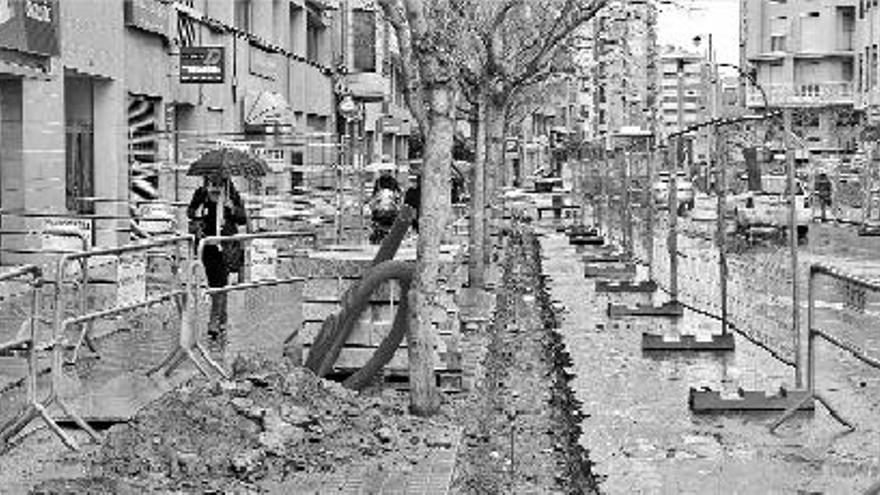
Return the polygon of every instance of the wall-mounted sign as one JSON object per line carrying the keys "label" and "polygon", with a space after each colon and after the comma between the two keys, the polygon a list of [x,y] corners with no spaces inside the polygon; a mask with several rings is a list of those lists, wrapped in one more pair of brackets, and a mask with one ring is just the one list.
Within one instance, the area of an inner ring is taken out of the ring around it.
{"label": "wall-mounted sign", "polygon": [[60,54],[59,15],[58,0],[0,0],[0,47],[43,56],[56,56]]}
{"label": "wall-mounted sign", "polygon": [[251,74],[272,80],[276,79],[277,68],[275,55],[252,44],[250,45],[249,70]]}
{"label": "wall-mounted sign", "polygon": [[165,36],[167,32],[170,18],[170,8],[168,4],[155,0],[125,0],[124,9],[124,22],[126,26],[134,27],[149,32]]}
{"label": "wall-mounted sign", "polygon": [[223,47],[181,47],[180,56],[180,82],[186,84],[200,83],[205,84],[215,84],[224,82],[225,74],[225,59]]}

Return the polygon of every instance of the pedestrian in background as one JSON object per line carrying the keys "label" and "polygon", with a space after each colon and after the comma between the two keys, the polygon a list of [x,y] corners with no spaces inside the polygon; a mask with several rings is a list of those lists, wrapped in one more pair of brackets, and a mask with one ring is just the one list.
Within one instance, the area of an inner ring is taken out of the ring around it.
{"label": "pedestrian in background", "polygon": [[412,221],[412,227],[416,233],[419,231],[419,217],[421,202],[421,196],[420,177],[417,175],[410,175],[410,186],[406,191],[404,197],[404,204],[411,206],[414,210],[414,213]]}
{"label": "pedestrian in background", "polygon": [[[190,221],[190,232],[196,236],[196,246],[202,238],[217,235],[218,202],[223,201],[223,213],[222,224],[219,235],[226,236],[238,234],[238,225],[246,225],[246,212],[240,196],[229,178],[214,176],[205,177],[203,185],[196,189],[187,210],[187,215]],[[221,288],[228,284],[229,275],[240,271],[243,264],[243,250],[239,241],[229,241],[219,246],[215,244],[204,246],[202,260],[209,288]],[[227,323],[227,309],[226,292],[212,294],[208,331],[209,336],[216,337],[225,332]]]}

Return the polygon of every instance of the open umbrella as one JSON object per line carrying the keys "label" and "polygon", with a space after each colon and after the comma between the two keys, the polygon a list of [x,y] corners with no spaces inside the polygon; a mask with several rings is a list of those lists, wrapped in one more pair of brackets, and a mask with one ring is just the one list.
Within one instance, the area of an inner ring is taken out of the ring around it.
{"label": "open umbrella", "polygon": [[243,176],[249,178],[267,175],[270,171],[268,164],[262,159],[242,150],[224,147],[206,152],[198,159],[191,164],[187,172],[188,176],[218,176],[222,177],[237,176]]}

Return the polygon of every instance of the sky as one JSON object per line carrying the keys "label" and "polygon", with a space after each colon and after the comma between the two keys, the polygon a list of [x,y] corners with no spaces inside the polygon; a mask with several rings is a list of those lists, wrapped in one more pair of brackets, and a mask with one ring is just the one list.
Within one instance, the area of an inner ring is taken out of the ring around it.
{"label": "sky", "polygon": [[[701,35],[703,39],[702,50],[706,47],[707,33],[712,33],[716,52],[719,62],[739,64],[739,0],[689,0],[694,9],[689,12],[683,8],[664,7],[661,11],[658,22],[658,37],[661,44],[672,44],[686,48],[692,49],[694,36]],[[688,0],[681,0],[684,4]]]}

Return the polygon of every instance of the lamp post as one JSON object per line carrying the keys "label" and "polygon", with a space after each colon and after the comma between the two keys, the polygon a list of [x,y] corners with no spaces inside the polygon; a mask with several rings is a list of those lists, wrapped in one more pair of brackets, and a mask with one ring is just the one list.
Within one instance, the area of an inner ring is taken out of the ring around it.
{"label": "lamp post", "polygon": [[[355,140],[357,137],[356,127],[359,116],[359,106],[354,100],[351,94],[347,92],[338,105],[338,110],[340,114],[345,120],[345,130],[347,141],[347,149],[343,150],[348,160],[344,160],[355,170],[358,201],[358,214],[359,224],[357,239],[360,244],[363,240],[365,227],[365,223],[363,211],[364,207],[363,180],[361,167],[357,167],[355,156],[356,145]],[[340,194],[341,180],[341,174],[337,175],[337,194]],[[339,236],[342,228],[340,219],[337,228],[337,235]],[[342,215],[339,209],[337,215]],[[341,201],[341,196],[336,199]]]}

